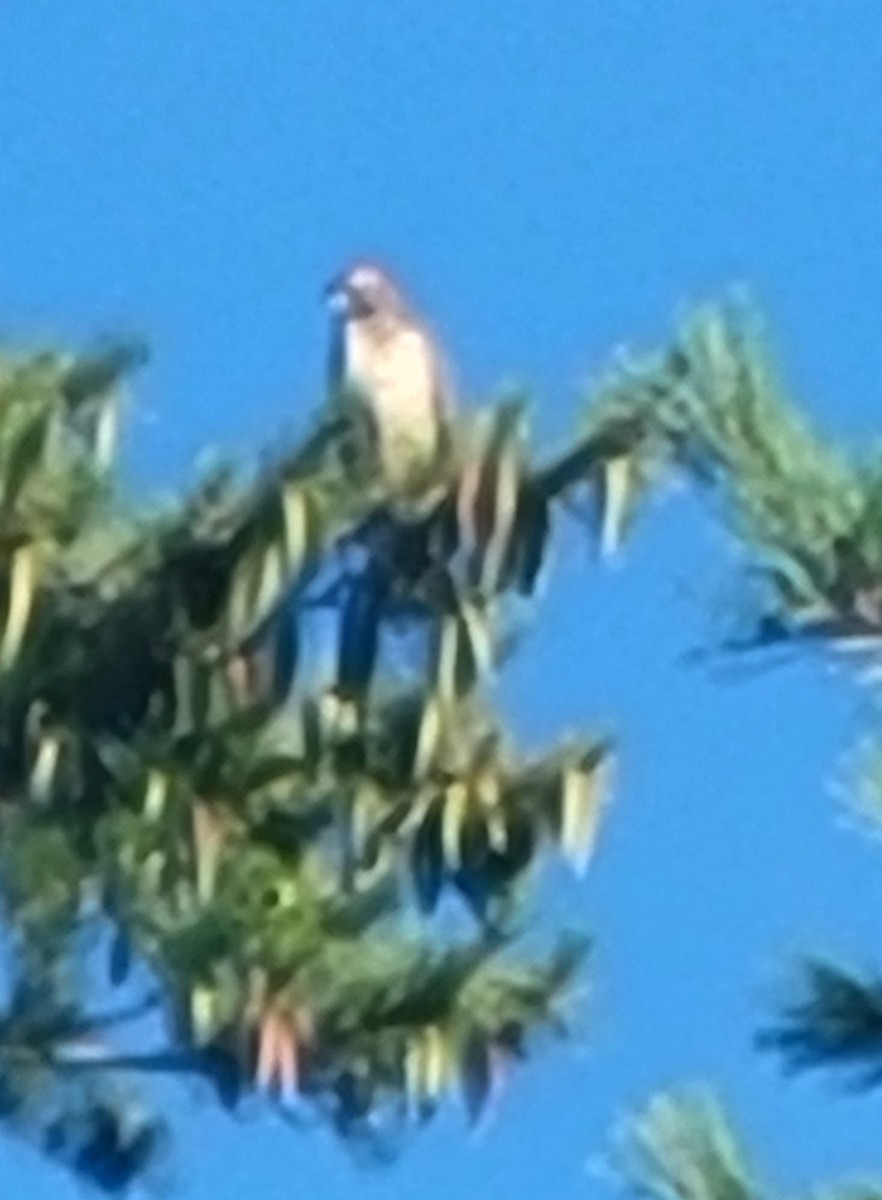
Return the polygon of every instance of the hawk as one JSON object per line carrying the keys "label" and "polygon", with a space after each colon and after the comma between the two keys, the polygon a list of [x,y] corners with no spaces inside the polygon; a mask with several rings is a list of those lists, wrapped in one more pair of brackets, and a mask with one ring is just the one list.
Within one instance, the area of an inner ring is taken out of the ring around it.
{"label": "hawk", "polygon": [[333,317],[329,379],[332,395],[351,395],[365,406],[373,430],[380,469],[389,488],[406,491],[419,484],[438,457],[453,402],[451,386],[441,350],[422,320],[415,314],[390,276],[374,262],[358,261],[331,280],[324,291]]}

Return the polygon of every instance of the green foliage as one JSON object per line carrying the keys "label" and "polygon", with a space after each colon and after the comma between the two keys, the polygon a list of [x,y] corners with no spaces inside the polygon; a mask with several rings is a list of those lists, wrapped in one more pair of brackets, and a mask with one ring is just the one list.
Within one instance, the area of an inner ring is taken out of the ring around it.
{"label": "green foliage", "polygon": [[[399,488],[381,470],[372,440],[341,402],[305,441],[248,476],[218,467],[164,510],[138,506],[120,493],[113,466],[122,383],[143,355],[133,346],[82,356],[8,354],[0,358],[0,893],[7,936],[10,994],[0,1022],[0,1116],[104,1190],[119,1191],[149,1168],[167,1139],[163,1122],[145,1109],[131,1081],[140,1072],[183,1072],[203,1078],[230,1109],[257,1098],[289,1111],[312,1105],[348,1143],[390,1147],[458,1091],[470,1120],[477,1122],[543,1031],[565,1032],[568,997],[587,944],[572,934],[526,952],[530,888],[550,851],[582,873],[593,851],[614,755],[607,739],[594,733],[539,752],[516,743],[493,712],[493,687],[508,643],[512,606],[540,593],[559,514],[588,500],[600,554],[614,553],[646,496],[670,478],[687,479],[707,495],[745,547],[762,584],[755,642],[804,638],[876,649],[882,628],[882,472],[877,458],[839,455],[791,407],[744,312],[699,311],[665,352],[618,364],[599,385],[579,436],[555,458],[534,460],[524,401],[511,397],[451,426],[433,468]],[[716,1102],[702,1095],[657,1099],[632,1125],[623,1145],[630,1184],[660,1200],[760,1200],[761,1194]],[[881,987],[813,961],[801,996],[759,1040],[795,1067],[832,1063],[854,1068],[863,1087],[879,1082]],[[149,973],[157,992],[104,1015],[90,1012],[86,949],[97,937],[105,939],[112,987]],[[116,1032],[148,1010],[160,1012],[163,1042],[133,1051]],[[309,665],[315,614],[334,625],[331,678]]]}
{"label": "green foliage", "polygon": [[[882,523],[879,454],[847,456],[814,431],[785,395],[749,314],[739,310],[707,309],[688,322],[670,350],[622,368],[610,379],[592,412],[591,429],[599,438],[605,430],[627,430],[634,474],[650,479],[674,472],[710,494],[749,555],[750,568],[763,580],[763,605],[752,645],[811,637],[832,648],[855,649],[870,659],[869,680],[877,682],[882,616]],[[882,1076],[882,995],[878,981],[865,980],[820,959],[804,967],[799,996],[757,1040],[763,1048],[778,1050],[792,1069],[829,1065],[849,1069],[859,1087],[877,1086]],[[879,828],[879,762],[872,761],[858,783],[861,814]]]}
{"label": "green foliage", "polygon": [[788,1066],[796,1070],[822,1066],[844,1069],[850,1072],[857,1088],[877,1087],[882,1081],[882,979],[861,979],[828,961],[809,961],[802,970],[801,994],[786,1007],[778,1023],[762,1033],[758,1039],[761,1047],[781,1052]]}
{"label": "green foliage", "polygon": [[[554,504],[563,490],[590,485],[608,447],[589,436],[548,465],[530,463],[524,405],[507,401],[455,427],[431,478],[405,494],[389,485],[356,428],[337,416],[249,478],[216,468],[176,505],[142,509],[118,493],[113,456],[123,376],[141,360],[137,348],[121,347],[79,358],[50,354],[0,359],[0,899],[8,935],[10,999],[0,1026],[0,1110],[9,1122],[106,1191],[120,1190],[150,1165],[166,1134],[132,1091],[136,1072],[167,1071],[201,1075],[230,1108],[255,1095],[287,1109],[312,1103],[346,1139],[389,1144],[456,1090],[476,1121],[543,1028],[564,1032],[568,995],[587,943],[569,935],[529,956],[519,945],[531,880],[551,849],[583,871],[593,850],[612,755],[606,739],[592,736],[541,753],[522,749],[492,714],[492,692],[512,595],[532,596],[546,564]],[[116,1013],[93,1015],[83,954],[96,937],[108,942],[108,977],[114,987],[149,969],[159,992]],[[320,609],[336,624],[336,673],[329,681],[303,665],[310,618]],[[167,1035],[162,1045],[132,1051],[113,1031],[157,1006]],[[422,643],[402,673],[386,649],[404,627]]]}
{"label": "green foliage", "polygon": [[[768,1188],[760,1185],[720,1102],[706,1090],[694,1089],[680,1093],[659,1095],[619,1130],[612,1154],[613,1162],[627,1190],[652,1200],[759,1200],[770,1195]],[[882,1184],[867,1182],[827,1187],[812,1193],[816,1200],[877,1200],[882,1192]]]}
{"label": "green foliage", "polygon": [[708,1093],[697,1091],[680,1095],[659,1095],[620,1129],[614,1150],[614,1161],[626,1185],[637,1194],[659,1200],[760,1200],[762,1195],[719,1103]]}
{"label": "green foliage", "polygon": [[881,472],[877,452],[864,461],[841,453],[814,431],[784,393],[750,314],[736,308],[701,310],[687,323],[669,350],[619,365],[601,389],[599,403],[592,406],[589,427],[595,439],[615,433],[624,440],[635,478],[651,479],[674,472],[709,492],[722,506],[722,514],[751,554],[752,564],[765,581],[768,607],[760,629],[760,638],[812,635],[849,638],[877,633],[882,625],[879,588],[882,577],[882,525],[879,520]]}

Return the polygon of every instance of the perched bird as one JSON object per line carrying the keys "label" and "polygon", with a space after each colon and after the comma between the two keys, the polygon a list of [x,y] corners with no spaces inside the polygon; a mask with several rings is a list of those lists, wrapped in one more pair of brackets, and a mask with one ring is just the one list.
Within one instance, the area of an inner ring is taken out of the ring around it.
{"label": "perched bird", "polygon": [[388,487],[406,491],[417,485],[438,457],[448,418],[453,406],[452,388],[440,348],[422,320],[412,311],[396,284],[382,268],[369,261],[357,261],[330,281],[325,292],[333,319],[329,379],[332,396],[354,397],[370,416],[379,465]]}

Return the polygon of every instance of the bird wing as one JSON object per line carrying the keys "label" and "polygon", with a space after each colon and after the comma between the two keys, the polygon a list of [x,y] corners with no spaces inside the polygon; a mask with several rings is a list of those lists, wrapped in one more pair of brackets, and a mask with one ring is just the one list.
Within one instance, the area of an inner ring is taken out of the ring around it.
{"label": "bird wing", "polygon": [[386,343],[378,355],[375,395],[384,390],[389,393],[388,406],[402,416],[406,413],[428,420],[435,429],[448,421],[455,407],[455,391],[450,367],[430,331],[423,325],[416,323],[403,325]]}
{"label": "bird wing", "polygon": [[457,406],[456,387],[452,368],[449,360],[438,344],[427,331],[423,332],[431,347],[432,359],[432,390],[436,418],[440,424],[446,424],[452,416]]}
{"label": "bird wing", "polygon": [[452,405],[452,388],[449,374],[431,334],[418,322],[399,318],[392,322],[349,321],[333,333],[329,369],[332,390],[339,397],[344,389],[355,397],[360,396],[371,417],[378,440],[378,451],[385,475],[391,481],[408,476],[416,464],[431,461],[437,452]]}

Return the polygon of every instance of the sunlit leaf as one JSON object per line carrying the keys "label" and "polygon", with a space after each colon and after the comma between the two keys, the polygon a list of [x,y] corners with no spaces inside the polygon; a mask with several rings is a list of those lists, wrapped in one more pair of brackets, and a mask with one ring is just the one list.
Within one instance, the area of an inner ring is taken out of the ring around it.
{"label": "sunlit leaf", "polygon": [[601,497],[601,523],[599,537],[600,551],[603,558],[611,558],[619,549],[632,498],[633,476],[634,468],[630,457],[625,454],[609,459],[602,467]]}
{"label": "sunlit leaf", "polygon": [[567,764],[563,770],[561,782],[561,820],[560,837],[561,849],[577,874],[583,874],[590,861],[596,842],[603,805],[606,798],[609,770],[609,758],[605,755],[599,758],[592,753],[578,760]]}
{"label": "sunlit leaf", "polygon": [[37,549],[33,544],[27,543],[16,548],[13,552],[10,563],[7,605],[0,647],[0,671],[8,671],[17,661],[30,622],[37,583]]}
{"label": "sunlit leaf", "polygon": [[469,792],[467,786],[459,780],[449,785],[444,795],[441,828],[441,844],[444,863],[450,871],[456,871],[461,864],[463,830],[469,813]]}

